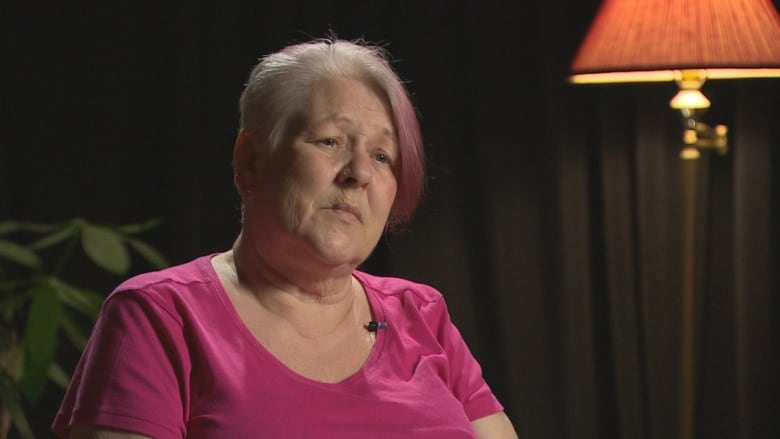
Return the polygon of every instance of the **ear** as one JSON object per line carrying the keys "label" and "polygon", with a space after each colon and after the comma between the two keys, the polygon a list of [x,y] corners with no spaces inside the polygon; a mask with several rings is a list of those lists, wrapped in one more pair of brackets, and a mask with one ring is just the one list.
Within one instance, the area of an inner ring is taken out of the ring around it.
{"label": "ear", "polygon": [[234,183],[237,188],[239,193],[243,194],[254,187],[256,180],[256,168],[255,170],[256,161],[255,140],[253,134],[243,129],[241,129],[236,139],[234,147],[232,164],[234,175]]}

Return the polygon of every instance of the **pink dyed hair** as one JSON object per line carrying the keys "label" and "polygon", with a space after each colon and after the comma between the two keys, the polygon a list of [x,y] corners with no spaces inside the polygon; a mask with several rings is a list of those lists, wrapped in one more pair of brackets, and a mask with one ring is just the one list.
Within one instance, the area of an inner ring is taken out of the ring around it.
{"label": "pink dyed hair", "polygon": [[261,58],[259,63],[253,68],[240,99],[241,129],[253,131],[264,137],[266,147],[273,149],[279,146],[290,119],[302,108],[312,86],[321,79],[333,76],[346,77],[359,80],[377,88],[387,97],[392,110],[399,146],[399,157],[394,171],[398,187],[397,194],[388,221],[388,227],[396,228],[406,223],[411,219],[425,192],[426,161],[417,113],[406,89],[388,61],[388,54],[383,48],[367,44],[361,40],[353,41],[322,39],[290,46]]}

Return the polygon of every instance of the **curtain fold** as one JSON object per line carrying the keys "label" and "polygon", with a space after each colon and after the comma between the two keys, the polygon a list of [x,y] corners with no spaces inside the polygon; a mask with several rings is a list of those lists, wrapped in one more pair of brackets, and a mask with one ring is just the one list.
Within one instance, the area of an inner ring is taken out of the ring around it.
{"label": "curtain fold", "polygon": [[772,405],[773,392],[778,392],[778,370],[772,360],[772,348],[777,345],[777,340],[772,338],[773,319],[777,321],[778,316],[772,314],[773,289],[771,284],[772,270],[780,269],[771,265],[772,257],[771,238],[773,231],[771,214],[772,184],[771,153],[780,145],[773,143],[769,136],[768,124],[779,122],[776,118],[769,119],[762,105],[766,103],[763,89],[754,84],[742,88],[737,100],[736,129],[734,135],[734,238],[735,280],[734,284],[736,333],[738,418],[740,438],[748,439],[769,437],[778,421],[776,414],[768,410]]}
{"label": "curtain fold", "polygon": [[592,208],[602,210],[599,216],[604,256],[599,267],[605,271],[605,283],[596,287],[605,289],[607,293],[603,304],[609,311],[609,332],[602,333],[611,348],[607,362],[614,375],[615,402],[612,408],[615,412],[616,437],[649,438],[647,404],[646,371],[642,317],[638,240],[636,235],[638,216],[635,194],[637,186],[634,161],[634,139],[633,106],[630,99],[618,99],[615,92],[602,94],[599,105],[600,141],[596,148],[600,152],[598,167],[593,170],[601,176],[601,191],[600,204],[592,203]]}
{"label": "curtain fold", "polygon": [[[558,201],[555,211],[559,230],[545,236],[556,236],[547,246],[557,245],[556,259],[560,272],[560,278],[556,284],[560,289],[561,309],[553,316],[560,327],[560,365],[564,410],[563,415],[568,419],[563,437],[598,437],[601,426],[611,421],[600,418],[600,401],[605,392],[599,387],[605,375],[599,370],[598,351],[602,346],[600,333],[595,324],[600,304],[591,296],[595,283],[593,268],[601,262],[592,260],[593,248],[597,240],[590,232],[595,223],[601,225],[591,217],[594,208],[589,200],[593,189],[590,183],[589,163],[590,147],[585,135],[587,125],[590,121],[569,114],[566,119],[571,129],[562,131],[558,134],[557,181],[554,186],[557,192],[552,194]],[[582,109],[582,98],[572,96],[573,108]],[[567,367],[575,363],[579,367]]]}

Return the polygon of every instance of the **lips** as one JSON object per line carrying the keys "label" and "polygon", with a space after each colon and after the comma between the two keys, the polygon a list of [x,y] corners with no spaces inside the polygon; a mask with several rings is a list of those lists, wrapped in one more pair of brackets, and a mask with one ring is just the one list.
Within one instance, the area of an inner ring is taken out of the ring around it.
{"label": "lips", "polygon": [[334,204],[331,208],[334,210],[346,213],[351,215],[355,217],[358,221],[362,223],[362,215],[360,211],[357,207],[353,205],[348,203],[339,202]]}

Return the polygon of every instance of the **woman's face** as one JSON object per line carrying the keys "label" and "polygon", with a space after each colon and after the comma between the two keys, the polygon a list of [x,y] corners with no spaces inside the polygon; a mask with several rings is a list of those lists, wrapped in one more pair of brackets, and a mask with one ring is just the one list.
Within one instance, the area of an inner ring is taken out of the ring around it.
{"label": "woman's face", "polygon": [[282,144],[272,152],[255,158],[256,184],[246,202],[245,228],[251,227],[260,252],[307,261],[313,258],[327,265],[358,265],[370,255],[382,234],[395,198],[397,186],[393,166],[399,155],[396,135],[388,103],[370,87],[358,80],[334,77],[316,83],[304,111],[290,126]]}

